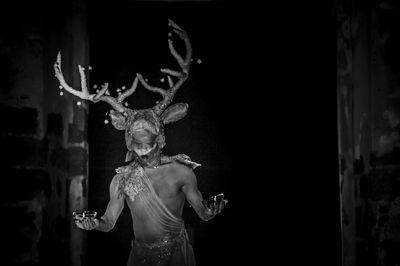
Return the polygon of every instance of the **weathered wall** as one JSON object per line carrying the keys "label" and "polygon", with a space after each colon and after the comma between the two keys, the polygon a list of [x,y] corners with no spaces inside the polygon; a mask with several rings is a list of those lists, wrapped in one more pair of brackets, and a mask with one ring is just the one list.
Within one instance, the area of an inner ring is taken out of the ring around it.
{"label": "weathered wall", "polygon": [[[400,65],[398,54],[394,48],[399,42],[399,3],[388,1],[363,1],[337,1],[336,12],[337,19],[338,113],[340,172],[340,184],[342,217],[342,243],[343,265],[394,265],[389,262],[393,257],[390,252],[394,245],[387,245],[387,238],[383,236],[387,230],[389,221],[397,218],[390,206],[399,195],[397,180],[399,176],[396,170],[399,166],[400,158],[397,150],[399,145],[398,130],[399,103],[396,96],[400,90],[398,65]],[[384,221],[380,219],[379,209],[382,204],[392,211],[393,216]]]}
{"label": "weathered wall", "polygon": [[88,43],[85,24],[85,6],[83,1],[58,1],[46,4],[28,1],[24,1],[2,10],[0,26],[0,62],[1,76],[0,107],[3,123],[0,131],[2,180],[1,191],[2,199],[1,203],[2,213],[8,219],[1,219],[3,233],[0,241],[5,249],[5,265],[17,265],[25,263],[37,263],[41,265],[81,265],[84,246],[84,234],[71,226],[71,211],[85,208],[87,200],[87,153],[86,126],[87,108],[85,104],[77,106],[75,99],[68,95],[60,96],[57,82],[53,73],[53,65],[58,49],[63,52],[63,67],[67,80],[75,87],[80,87],[77,64],[88,65]]}

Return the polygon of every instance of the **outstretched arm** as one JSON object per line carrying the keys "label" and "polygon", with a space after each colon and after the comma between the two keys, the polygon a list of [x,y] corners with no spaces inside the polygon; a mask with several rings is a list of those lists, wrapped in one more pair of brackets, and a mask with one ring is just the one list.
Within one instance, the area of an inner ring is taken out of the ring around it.
{"label": "outstretched arm", "polygon": [[202,195],[198,188],[197,183],[196,177],[191,169],[186,169],[185,172],[184,184],[182,188],[187,200],[194,209],[198,215],[202,220],[207,221],[215,217],[215,215],[221,212],[225,205],[226,201],[223,201],[216,206],[214,206],[211,208],[207,207],[203,202],[204,202]]}
{"label": "outstretched arm", "polygon": [[125,196],[119,187],[119,183],[118,176],[115,176],[112,181],[110,185],[110,200],[108,204],[107,208],[103,216],[99,219],[99,223],[96,229],[102,231],[107,232],[111,230],[114,226],[124,207]]}
{"label": "outstretched arm", "polygon": [[80,228],[86,230],[90,230],[95,229],[101,231],[107,232],[111,230],[114,226],[123,209],[124,205],[125,195],[120,191],[119,187],[118,176],[115,176],[112,181],[110,185],[110,199],[106,210],[103,216],[99,219],[85,219],[76,221],[76,225]]}

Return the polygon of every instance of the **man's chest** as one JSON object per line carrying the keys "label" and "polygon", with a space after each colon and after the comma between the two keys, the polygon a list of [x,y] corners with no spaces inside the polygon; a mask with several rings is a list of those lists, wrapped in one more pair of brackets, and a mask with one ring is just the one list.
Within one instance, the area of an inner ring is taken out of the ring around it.
{"label": "man's chest", "polygon": [[148,184],[149,186],[144,185],[144,188],[137,192],[136,197],[129,196],[129,184],[125,189],[127,196],[128,194],[127,201],[128,205],[134,215],[136,221],[141,220],[145,221],[150,209],[154,210],[159,208],[159,206],[164,206],[174,214],[181,204],[184,198],[180,183],[179,182],[176,177],[170,175],[169,171],[163,171],[163,169],[150,169],[146,168],[143,173],[145,176],[145,181],[141,184]]}
{"label": "man's chest", "polygon": [[144,173],[148,178],[155,193],[161,200],[166,201],[173,199],[178,196],[181,190],[181,184],[178,177],[172,174],[168,169],[163,167],[160,167],[155,169],[149,168],[144,168]]}
{"label": "man's chest", "polygon": [[131,202],[135,202],[140,196],[153,197],[157,197],[163,201],[167,202],[172,200],[180,194],[181,189],[181,185],[178,178],[172,174],[167,167],[151,168],[147,168],[137,167],[123,174],[119,180],[119,188],[128,198]]}

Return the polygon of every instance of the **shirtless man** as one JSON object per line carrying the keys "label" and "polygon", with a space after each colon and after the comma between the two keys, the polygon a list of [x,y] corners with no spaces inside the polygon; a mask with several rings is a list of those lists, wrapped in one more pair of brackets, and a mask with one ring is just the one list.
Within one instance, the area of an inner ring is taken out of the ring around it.
{"label": "shirtless man", "polygon": [[[168,78],[169,89],[167,90],[152,86],[138,73],[130,89],[119,93],[118,97],[112,97],[108,89],[108,83],[104,84],[95,94],[89,94],[84,68],[79,66],[82,91],[76,90],[69,86],[65,80],[61,68],[61,56],[60,52],[54,65],[55,77],[59,80],[61,88],[82,99],[94,102],[105,101],[114,108],[110,113],[112,124],[117,130],[125,130],[125,138],[128,151],[126,158],[127,165],[116,169],[117,173],[112,180],[110,186],[110,199],[104,215],[99,219],[93,217],[75,216],[76,225],[80,228],[86,230],[94,229],[106,232],[113,228],[126,202],[130,210],[133,221],[133,227],[135,238],[127,265],[156,265],[191,266],[195,265],[193,251],[189,242],[182,217],[183,207],[186,199],[202,220],[207,221],[222,211],[227,201],[222,198],[214,196],[211,201],[204,200],[197,186],[196,178],[192,170],[200,165],[190,160],[188,156],[181,154],[169,157],[160,153],[165,144],[164,125],[170,123],[178,121],[186,115],[188,108],[187,103],[176,103],[170,106],[176,92],[188,78],[190,65],[192,60],[192,47],[186,32],[170,19],[169,25],[176,34],[184,41],[186,48],[186,56],[182,57],[174,48],[172,40],[169,38],[169,48],[180,67],[179,71],[168,69],[160,69]],[[130,109],[123,101],[135,92],[139,81],[147,90],[161,94],[163,99],[150,109]]]}
{"label": "shirtless man", "polygon": [[[126,201],[132,215],[135,240],[129,260],[128,265],[162,265],[173,262],[171,265],[195,265],[192,248],[188,242],[186,232],[183,225],[182,210],[186,199],[202,220],[207,221],[211,219],[221,212],[227,202],[225,199],[209,205],[204,201],[200,191],[198,190],[196,178],[190,166],[191,161],[187,159],[181,161],[173,160],[164,164],[156,138],[149,129],[142,129],[146,126],[143,120],[135,121],[134,128],[142,128],[132,132],[134,157],[134,163],[116,170],[122,173],[132,171],[128,166],[140,161],[144,166],[144,175],[150,182],[157,196],[170,213],[165,214],[168,217],[161,217],[161,222],[157,219],[164,214],[148,212],[152,208],[145,198],[140,197],[140,193],[133,196],[125,192],[121,174],[117,174],[113,179],[110,185],[110,200],[104,214],[100,219],[88,218],[76,221],[76,225],[81,229],[90,230],[94,229],[106,232],[112,230],[124,206],[124,201]],[[171,242],[171,247],[167,248],[161,245],[167,240]],[[170,223],[170,228],[164,228],[166,223]]]}

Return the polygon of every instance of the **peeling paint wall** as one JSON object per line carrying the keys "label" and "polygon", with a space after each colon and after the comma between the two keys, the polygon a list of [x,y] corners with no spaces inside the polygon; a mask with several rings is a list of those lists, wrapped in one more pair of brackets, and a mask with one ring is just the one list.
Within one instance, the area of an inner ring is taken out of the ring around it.
{"label": "peeling paint wall", "polygon": [[[395,265],[400,263],[399,257],[391,251],[399,247],[397,243],[400,239],[393,240],[392,236],[384,236],[388,226],[397,218],[396,209],[393,205],[400,193],[398,181],[400,164],[399,141],[399,111],[400,103],[397,96],[400,92],[399,71],[400,61],[399,52],[395,48],[400,42],[400,4],[394,1],[373,1],[341,0],[336,2],[337,32],[337,62],[338,72],[337,79],[340,179],[343,265]],[[385,221],[381,220],[382,208],[387,209]]]}
{"label": "peeling paint wall", "polygon": [[76,99],[71,96],[60,97],[58,84],[53,72],[53,64],[59,49],[63,52],[65,76],[74,88],[80,85],[77,64],[88,65],[88,42],[85,17],[85,3],[81,1],[58,1],[46,4],[27,1],[23,1],[2,9],[0,28],[0,63],[1,75],[0,108],[4,122],[0,132],[1,154],[4,159],[0,161],[2,171],[1,202],[2,213],[6,214],[11,219],[2,219],[1,224],[5,229],[1,239],[5,265],[35,265],[82,265],[85,240],[83,233],[72,226],[71,211],[85,209],[87,202],[88,151],[87,138],[87,108],[85,104],[77,107]]}
{"label": "peeling paint wall", "polygon": [[355,265],[355,233],[355,218],[353,210],[355,205],[354,198],[353,159],[353,139],[352,134],[353,118],[352,114],[353,90],[353,58],[351,36],[351,22],[352,8],[351,1],[341,1],[337,11],[337,24],[338,30],[337,43],[338,55],[337,59],[338,71],[338,79],[337,83],[338,89],[338,117],[339,121],[338,126],[340,166],[341,215],[342,227],[342,243],[343,265]]}

